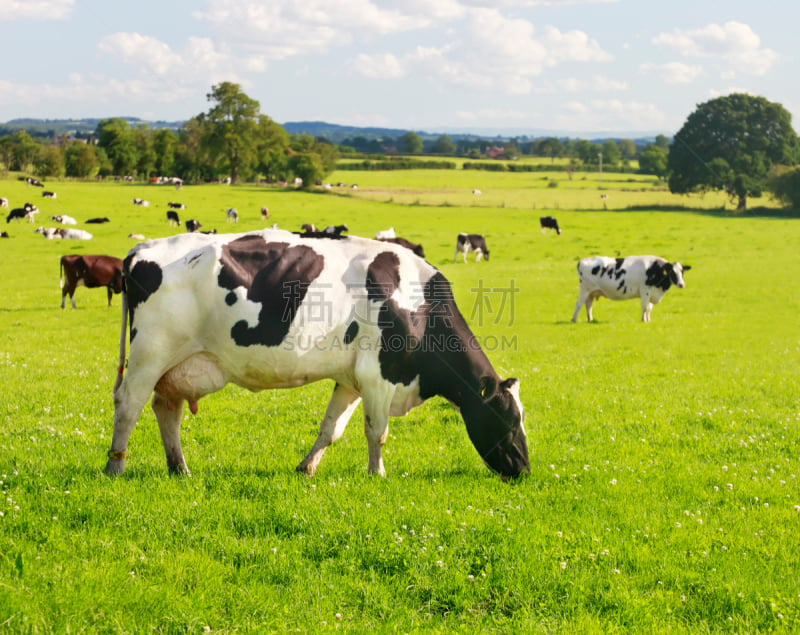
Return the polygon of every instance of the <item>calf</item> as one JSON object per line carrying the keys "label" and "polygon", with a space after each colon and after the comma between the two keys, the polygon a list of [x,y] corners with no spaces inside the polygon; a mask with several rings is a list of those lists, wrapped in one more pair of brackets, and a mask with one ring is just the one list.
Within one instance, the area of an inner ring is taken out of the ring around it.
{"label": "calf", "polygon": [[542,233],[546,233],[549,230],[555,230],[558,236],[561,234],[561,230],[555,217],[551,216],[544,216],[540,218],[540,224]]}
{"label": "calf", "polygon": [[167,221],[170,226],[175,226],[180,227],[180,221],[178,213],[169,209],[166,213],[166,217]]}
{"label": "calf", "polygon": [[[61,257],[60,264],[60,285],[62,289],[62,298],[61,309],[65,308],[66,297],[68,294],[73,308],[76,308],[74,294],[77,286],[83,285],[88,288],[107,287],[108,306],[111,306],[112,293],[122,293],[122,260],[115,257],[103,255],[66,255]],[[67,280],[65,285],[62,279]]]}
{"label": "calf", "polygon": [[[530,470],[518,379],[500,379],[455,304],[450,285],[438,269],[399,246],[356,237],[306,238],[279,229],[212,236],[185,234],[137,244],[124,260],[119,373],[114,388],[114,429],[106,467],[107,474],[123,473],[131,433],[150,395],[170,471],[188,473],[179,438],[185,402],[195,414],[201,398],[231,383],[253,390],[295,387],[326,378],[336,381],[315,442],[296,470],[313,476],[327,448],[340,437],[362,398],[368,450],[368,472],[383,475],[382,447],[387,438],[389,416],[400,416],[434,395],[442,395],[459,409],[470,439],[488,468],[508,479]],[[124,362],[130,318],[130,355]]]}
{"label": "calf", "polygon": [[601,297],[618,300],[641,298],[642,321],[649,322],[653,305],[657,304],[673,284],[680,289],[685,287],[683,273],[691,269],[688,265],[682,265],[678,262],[671,263],[663,258],[652,256],[631,256],[624,258],[594,257],[581,259],[577,266],[580,283],[579,295],[571,322],[576,322],[581,307],[585,304],[588,321],[592,321],[592,306],[594,299]]}
{"label": "calf", "polygon": [[226,218],[227,222],[238,223],[238,211],[234,208],[228,208],[226,211]]}
{"label": "calf", "polygon": [[185,227],[187,232],[196,232],[202,226],[200,222],[194,219],[190,219],[185,222]]}
{"label": "calf", "polygon": [[76,225],[77,221],[73,217],[66,215],[54,215],[49,219],[58,223],[68,225]]}
{"label": "calf", "polygon": [[455,264],[459,253],[463,254],[464,263],[467,263],[467,254],[471,252],[476,252],[476,262],[480,261],[483,256],[489,261],[489,251],[486,245],[485,238],[481,235],[475,234],[459,233],[457,240],[457,244],[454,259]]}

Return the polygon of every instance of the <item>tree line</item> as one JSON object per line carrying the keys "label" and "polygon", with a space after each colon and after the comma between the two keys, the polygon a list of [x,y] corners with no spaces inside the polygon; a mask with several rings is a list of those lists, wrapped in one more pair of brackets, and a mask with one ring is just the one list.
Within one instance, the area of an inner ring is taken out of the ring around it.
{"label": "tree line", "polygon": [[561,169],[570,172],[583,169],[633,169],[666,180],[672,193],[723,190],[736,200],[738,210],[745,210],[748,197],[757,197],[768,191],[792,207],[800,207],[800,143],[791,125],[791,115],[781,105],[747,94],[733,94],[700,104],[672,139],[660,134],[652,143],[637,145],[632,139],[608,140],[598,143],[583,139],[541,138],[535,140],[462,138],[455,140],[446,134],[427,141],[413,131],[394,138],[351,137],[337,144],[305,134],[288,134],[282,126],[260,112],[260,103],[246,95],[237,83],[224,82],[212,87],[207,96],[210,108],[183,123],[177,131],[169,128],[150,129],[145,123],[132,126],[122,118],[100,119],[94,132],[74,137],[34,137],[23,129],[0,137],[0,160],[5,170],[29,173],[41,178],[54,177],[91,178],[117,176],[176,176],[191,184],[218,180],[279,182],[300,179],[307,187],[319,182],[336,168],[339,157],[391,158],[394,154],[513,160],[526,155],[560,160]]}

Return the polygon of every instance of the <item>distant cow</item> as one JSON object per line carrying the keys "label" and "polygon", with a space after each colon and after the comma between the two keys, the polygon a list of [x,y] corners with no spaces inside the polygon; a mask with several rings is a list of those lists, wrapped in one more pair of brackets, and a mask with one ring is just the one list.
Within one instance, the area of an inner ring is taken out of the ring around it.
{"label": "distant cow", "polygon": [[339,236],[344,232],[348,232],[348,226],[344,224],[333,226],[328,226],[321,230],[321,232],[327,234],[331,234]]}
{"label": "distant cow", "polygon": [[10,236],[7,231],[4,231],[0,232],[0,238],[10,238]]}
{"label": "distant cow", "polygon": [[31,177],[27,177],[26,179],[26,183],[33,186],[40,187],[44,187],[42,183],[38,180],[36,179]]}
{"label": "distant cow", "polygon": [[[196,414],[200,399],[232,383],[254,391],[298,386],[327,378],[336,382],[315,442],[296,470],[313,476],[327,448],[341,436],[357,407],[362,403],[370,474],[385,475],[382,448],[388,436],[389,416],[401,416],[433,395],[441,395],[457,407],[470,439],[486,466],[507,479],[530,471],[519,380],[499,377],[456,305],[449,282],[435,267],[397,246],[357,237],[305,238],[279,229],[248,233],[205,236],[194,234],[153,240],[135,245],[124,260],[119,372],[114,387],[114,428],[105,472],[111,476],[124,472],[130,435],[150,395],[170,472],[189,473],[179,440],[184,407]],[[331,307],[326,319],[319,319],[319,306]],[[131,348],[125,364],[128,336]]]}
{"label": "distant cow", "polygon": [[562,234],[556,218],[552,216],[544,216],[540,218],[540,224],[542,231],[542,233],[546,233],[549,229],[555,230],[558,235]]}
{"label": "distant cow", "polygon": [[166,218],[169,225],[174,226],[180,226],[180,221],[178,213],[172,210],[168,210],[166,213]]}
{"label": "distant cow", "polygon": [[70,225],[76,225],[77,221],[73,217],[66,215],[55,215],[51,216],[51,220],[61,224]]}
{"label": "distant cow", "polygon": [[459,233],[457,240],[457,244],[454,259],[454,264],[457,260],[458,254],[462,252],[464,262],[467,263],[467,254],[471,252],[476,252],[476,262],[480,261],[484,255],[488,262],[489,259],[489,251],[486,245],[485,238],[481,235],[475,234]]}
{"label": "distant cow", "polygon": [[110,222],[110,219],[106,217],[99,217],[95,218],[92,218],[85,221],[88,224],[100,224]]}
{"label": "distant cow", "polygon": [[33,231],[42,235],[48,239],[65,239],[88,240],[93,238],[92,234],[83,230],[70,228],[50,228],[40,227]]}
{"label": "distant cow", "polygon": [[576,322],[581,307],[585,304],[588,321],[592,321],[592,306],[594,299],[601,297],[617,300],[640,298],[642,311],[642,321],[649,322],[653,305],[657,304],[673,284],[680,289],[685,287],[683,273],[691,269],[688,265],[684,266],[677,262],[671,263],[663,258],[652,256],[631,256],[624,258],[594,257],[581,259],[577,266],[580,283],[579,296],[571,322]]}
{"label": "distant cow", "polygon": [[167,205],[169,208],[174,209],[184,210],[186,208],[185,204],[180,203],[176,202],[168,202]]}
{"label": "distant cow", "polygon": [[413,243],[401,237],[390,237],[388,238],[378,238],[377,240],[384,242],[388,242],[400,245],[410,250],[421,258],[425,258],[425,254],[422,245]]}
{"label": "distant cow", "polygon": [[317,230],[316,226],[312,223],[304,223],[301,227],[302,231],[306,233],[313,233],[317,232]]}
{"label": "distant cow", "polygon": [[83,285],[88,288],[107,287],[108,306],[111,306],[112,294],[122,292],[122,260],[116,257],[101,255],[64,255],[60,261],[60,285],[62,289],[62,298],[61,309],[65,308],[66,295],[69,295],[72,307],[76,308],[74,294],[77,286]]}
{"label": "distant cow", "polygon": [[390,227],[389,229],[378,231],[375,236],[377,240],[389,238],[395,238],[396,234],[394,228]]}
{"label": "distant cow", "polygon": [[227,222],[238,223],[238,211],[234,208],[228,208],[226,211],[226,218]]}
{"label": "distant cow", "polygon": [[130,233],[128,236],[129,239],[140,240],[145,240],[145,236],[143,234],[137,233]]}
{"label": "distant cow", "polygon": [[55,199],[57,198],[57,194],[55,192],[43,190],[42,193],[42,197],[46,198]]}
{"label": "distant cow", "polygon": [[262,206],[260,212],[261,212],[261,216],[263,220],[267,220],[268,219],[270,214],[269,210],[266,206]]}
{"label": "distant cow", "polygon": [[0,207],[2,207],[8,209],[9,207],[9,203],[8,198],[4,197],[0,197]]}
{"label": "distant cow", "polygon": [[29,223],[33,223],[35,214],[40,213],[37,207],[31,203],[27,202],[22,208],[17,208],[11,209],[9,214],[6,219],[8,224],[13,218],[17,223],[22,219],[26,219]]}
{"label": "distant cow", "polygon": [[202,225],[200,222],[194,219],[190,219],[185,222],[185,227],[187,232],[196,232]]}
{"label": "distant cow", "polygon": [[132,201],[133,204],[138,206],[142,206],[146,207],[150,205],[149,201],[139,198],[133,198]]}

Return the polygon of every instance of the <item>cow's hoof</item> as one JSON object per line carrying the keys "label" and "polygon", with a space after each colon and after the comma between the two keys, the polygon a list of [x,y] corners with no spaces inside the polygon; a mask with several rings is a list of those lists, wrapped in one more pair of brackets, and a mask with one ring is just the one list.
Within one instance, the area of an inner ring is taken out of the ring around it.
{"label": "cow's hoof", "polygon": [[296,472],[303,474],[310,477],[313,477],[316,471],[316,468],[310,464],[308,464],[303,460],[296,468]]}
{"label": "cow's hoof", "polygon": [[115,476],[120,475],[124,472],[125,462],[124,460],[119,460],[109,459],[105,468],[105,474],[109,476]]}

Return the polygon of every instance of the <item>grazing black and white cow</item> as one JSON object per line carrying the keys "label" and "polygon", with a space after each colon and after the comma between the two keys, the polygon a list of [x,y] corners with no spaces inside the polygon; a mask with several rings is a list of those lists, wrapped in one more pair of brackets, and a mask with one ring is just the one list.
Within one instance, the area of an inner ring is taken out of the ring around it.
{"label": "grazing black and white cow", "polygon": [[546,234],[547,230],[556,230],[557,235],[561,235],[561,230],[559,226],[556,218],[552,216],[544,216],[540,218],[540,224],[542,232]]}
{"label": "grazing black and white cow", "polygon": [[571,322],[576,322],[581,307],[585,305],[588,322],[592,320],[592,305],[595,298],[604,297],[614,300],[641,298],[642,321],[649,322],[653,305],[658,304],[665,294],[673,284],[680,289],[685,287],[683,273],[691,269],[689,265],[682,265],[678,262],[670,263],[666,259],[654,256],[631,256],[623,258],[597,257],[581,259],[577,266],[580,283],[579,296]]}
{"label": "grazing black and white cow", "polygon": [[44,186],[40,181],[36,179],[31,177],[27,177],[26,179],[26,183],[33,186],[38,187],[44,187]]}
{"label": "grazing black and white cow", "polygon": [[186,209],[186,205],[178,202],[168,202],[167,205],[169,208],[174,209],[182,210]]}
{"label": "grazing black and white cow", "polygon": [[332,226],[328,226],[322,229],[321,232],[327,234],[331,234],[339,236],[348,231],[348,227],[345,223],[340,225]]}
{"label": "grazing black and white cow", "polygon": [[70,225],[77,225],[77,220],[70,216],[66,215],[55,215],[51,216],[51,220],[61,224]]}
{"label": "grazing black and white cow", "polygon": [[62,289],[62,298],[61,309],[65,308],[66,297],[68,294],[73,308],[76,308],[74,294],[77,286],[83,285],[88,288],[107,287],[108,306],[111,306],[112,293],[122,293],[122,260],[115,257],[103,255],[66,255],[61,257],[60,264],[60,277],[59,282]]}
{"label": "grazing black and white cow", "polygon": [[133,204],[138,206],[142,206],[146,207],[150,205],[149,201],[139,198],[133,198],[132,201]]}
{"label": "grazing black and white cow", "polygon": [[171,226],[175,226],[180,227],[180,220],[179,216],[177,212],[172,210],[167,210],[166,215],[167,223]]}
{"label": "grazing black and white cow", "polygon": [[[441,395],[459,407],[470,439],[489,468],[507,478],[530,470],[518,379],[500,379],[455,304],[449,283],[435,267],[398,246],[358,237],[306,238],[286,231],[266,229],[258,232],[209,236],[189,233],[137,244],[125,258],[119,374],[114,387],[115,419],[106,472],[113,475],[124,471],[129,437],[150,395],[171,472],[188,472],[180,444],[180,425],[185,401],[194,414],[200,398],[233,383],[253,391],[293,387],[328,378],[336,381],[316,442],[296,470],[313,476],[327,447],[339,438],[362,398],[370,473],[384,474],[382,447],[388,435],[388,416],[400,416],[433,395]],[[124,376],[127,321],[130,316],[130,351]]]}
{"label": "grazing black and white cow", "polygon": [[226,218],[227,222],[238,223],[238,211],[234,208],[228,208],[226,211]]}
{"label": "grazing black and white cow", "polygon": [[425,254],[422,245],[416,244],[401,237],[390,237],[388,238],[378,238],[377,240],[384,242],[388,242],[400,245],[410,250],[421,258],[425,258]]}
{"label": "grazing black and white cow", "polygon": [[17,222],[25,218],[29,223],[33,223],[34,221],[35,214],[39,213],[39,209],[30,202],[26,202],[22,208],[17,208],[11,209],[6,219],[8,224],[13,219]]}
{"label": "grazing black and white cow", "polygon": [[101,224],[110,222],[110,219],[107,217],[97,217],[95,218],[91,218],[86,221],[84,221],[88,224]]}
{"label": "grazing black and white cow", "polygon": [[190,219],[185,221],[185,227],[187,232],[197,232],[202,225],[198,220],[194,219]]}
{"label": "grazing black and white cow", "polygon": [[459,253],[463,254],[464,263],[467,263],[467,254],[471,252],[476,252],[476,262],[480,261],[483,256],[489,261],[489,251],[486,245],[485,238],[481,235],[475,234],[459,233],[457,240],[457,244],[454,259],[455,264]]}
{"label": "grazing black and white cow", "polygon": [[55,199],[57,198],[57,194],[56,193],[51,191],[43,190],[42,193],[42,197],[51,199]]}
{"label": "grazing black and white cow", "polygon": [[0,238],[10,238],[10,236],[7,231],[4,231],[0,232]]}

